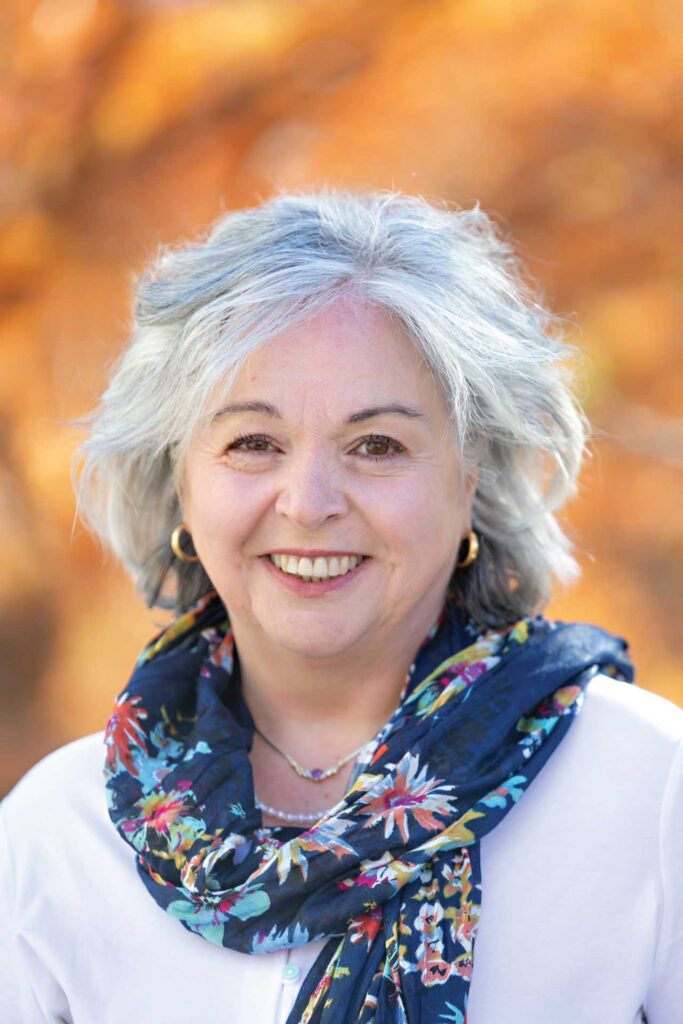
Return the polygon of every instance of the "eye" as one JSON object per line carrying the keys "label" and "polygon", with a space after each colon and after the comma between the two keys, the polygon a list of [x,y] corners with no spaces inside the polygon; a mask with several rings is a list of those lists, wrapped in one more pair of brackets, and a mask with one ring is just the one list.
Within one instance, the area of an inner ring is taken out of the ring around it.
{"label": "eye", "polygon": [[361,441],[355,450],[357,452],[364,447],[366,448],[366,454],[360,453],[362,458],[377,461],[387,461],[399,455],[404,453],[406,449],[400,443],[389,437],[382,435],[370,435]]}
{"label": "eye", "polygon": [[276,450],[271,440],[266,435],[244,435],[235,439],[226,446],[225,452],[235,451],[253,453],[267,453],[272,450]]}

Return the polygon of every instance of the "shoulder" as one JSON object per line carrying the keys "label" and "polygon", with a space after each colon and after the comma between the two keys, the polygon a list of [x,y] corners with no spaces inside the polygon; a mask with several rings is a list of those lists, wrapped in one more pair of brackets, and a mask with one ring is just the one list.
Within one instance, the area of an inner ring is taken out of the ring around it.
{"label": "shoulder", "polygon": [[655,839],[664,816],[671,814],[671,799],[683,814],[683,793],[680,788],[683,771],[683,710],[664,698],[636,686],[599,674],[586,687],[583,705],[572,724],[525,797],[527,804],[524,813],[539,811],[546,820],[564,821],[564,812],[570,809],[576,820],[585,820],[586,829],[601,821],[601,828],[631,828],[634,820],[639,820],[641,835]]}
{"label": "shoulder", "polygon": [[660,857],[670,857],[675,829],[683,813],[683,711],[661,696],[600,674],[592,679],[586,688],[583,704],[556,748],[516,806],[482,843],[495,872],[509,880],[508,864],[514,864],[517,873],[528,868],[548,873],[548,864],[556,864],[559,871],[571,863],[590,863],[596,876],[614,879],[636,871],[648,876],[651,894],[657,892]]}
{"label": "shoulder", "polygon": [[671,760],[683,738],[683,710],[668,700],[648,690],[600,674],[591,680],[586,689],[584,707],[579,716],[579,721],[583,720],[584,731],[600,733],[605,741],[621,742],[634,741],[663,761]]}
{"label": "shoulder", "polygon": [[663,799],[667,783],[683,752],[683,710],[661,696],[636,686],[600,674],[590,681],[585,692],[583,707],[551,760],[557,770],[570,768],[577,778],[583,778],[600,789],[599,780],[617,790],[630,793],[632,799],[652,802],[653,807]]}
{"label": "shoulder", "polygon": [[[123,903],[137,897],[133,879],[135,875],[135,851],[120,839],[110,820],[104,776],[104,733],[95,733],[69,743],[46,756],[27,772],[0,804],[0,874],[11,880],[16,927],[32,928],[33,915],[37,905],[55,921],[69,917],[70,922],[88,912],[88,903],[94,892],[100,893],[102,877],[108,879],[112,890]],[[40,893],[40,900],[36,904],[36,893]]]}
{"label": "shoulder", "polygon": [[104,732],[100,731],[74,740],[52,751],[30,768],[9,793],[5,799],[13,799],[16,795],[26,793],[38,787],[43,791],[47,788],[52,789],[64,781],[70,780],[84,769],[99,764],[104,765]]}
{"label": "shoulder", "polygon": [[93,812],[106,814],[106,798],[103,775],[104,761],[104,732],[98,732],[75,740],[53,751],[28,770],[0,804],[4,820],[11,820],[14,828],[19,827],[24,835],[37,831],[44,833],[54,819],[63,822],[65,815],[71,818],[90,817]]}
{"label": "shoulder", "polygon": [[538,843],[549,843],[552,837],[565,844],[569,835],[598,838],[612,848],[615,856],[634,842],[633,824],[638,821],[638,842],[646,845],[657,842],[663,819],[683,812],[683,793],[680,786],[683,766],[683,711],[659,695],[600,674],[588,682],[582,707],[518,806],[495,830],[497,843],[506,836],[518,835],[523,848],[532,833]]}

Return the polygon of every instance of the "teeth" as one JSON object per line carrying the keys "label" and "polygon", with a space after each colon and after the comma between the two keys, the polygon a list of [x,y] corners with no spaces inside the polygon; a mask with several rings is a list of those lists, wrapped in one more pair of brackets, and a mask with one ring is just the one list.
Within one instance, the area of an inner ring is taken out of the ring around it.
{"label": "teeth", "polygon": [[316,557],[312,567],[312,576],[317,579],[327,578],[329,576],[327,560],[323,557]]}
{"label": "teeth", "polygon": [[309,581],[313,580],[318,581],[346,574],[363,560],[363,556],[359,555],[326,558],[319,556],[315,558],[290,556],[283,554],[270,554],[271,560],[278,568],[287,573],[298,576],[303,579]]}
{"label": "teeth", "polygon": [[312,577],[313,563],[309,557],[303,557],[299,559],[297,575],[308,577]]}

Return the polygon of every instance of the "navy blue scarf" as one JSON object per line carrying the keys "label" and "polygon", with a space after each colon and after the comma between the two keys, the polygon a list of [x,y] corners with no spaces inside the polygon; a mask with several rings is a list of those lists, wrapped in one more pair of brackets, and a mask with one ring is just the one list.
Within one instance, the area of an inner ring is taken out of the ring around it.
{"label": "navy blue scarf", "polygon": [[296,837],[263,826],[255,800],[249,758],[251,719],[236,713],[238,688],[237,662],[225,608],[212,592],[147,646],[107,725],[105,774],[110,817],[122,838],[136,850],[139,876],[158,905],[204,939],[241,952],[260,954],[325,938],[329,940],[304,983],[287,1024],[412,1024],[417,1021],[464,1023],[481,900],[480,841],[514,806],[561,741],[580,709],[586,684],[598,670],[630,682],[633,673],[624,641],[592,626],[528,618],[504,629],[478,632],[451,600],[418,652],[401,703],[356,768],[348,794],[320,821]]}

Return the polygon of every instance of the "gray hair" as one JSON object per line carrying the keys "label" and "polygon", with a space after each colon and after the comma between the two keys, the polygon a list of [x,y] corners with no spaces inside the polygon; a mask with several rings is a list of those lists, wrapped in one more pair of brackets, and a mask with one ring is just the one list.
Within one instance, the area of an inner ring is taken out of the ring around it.
{"label": "gray hair", "polygon": [[170,551],[169,536],[181,518],[179,466],[190,439],[206,415],[208,402],[220,382],[229,387],[246,356],[293,324],[305,320],[347,292],[384,309],[404,327],[444,390],[461,456],[480,471],[473,507],[473,526],[480,536],[480,556],[470,568],[454,572],[453,582],[469,613],[481,624],[503,624],[538,610],[548,599],[552,577],[564,582],[579,574],[570,543],[554,514],[574,491],[585,444],[586,422],[572,394],[560,324],[544,307],[535,288],[526,281],[510,246],[481,209],[455,210],[391,191],[360,194],[332,190],[311,194],[281,194],[254,208],[222,215],[203,240],[161,251],[137,286],[132,336],[94,413],[87,419],[89,435],[76,456],[82,462],[77,487],[81,515],[123,562],[149,603],[184,610],[213,587],[202,565],[180,562]]}

